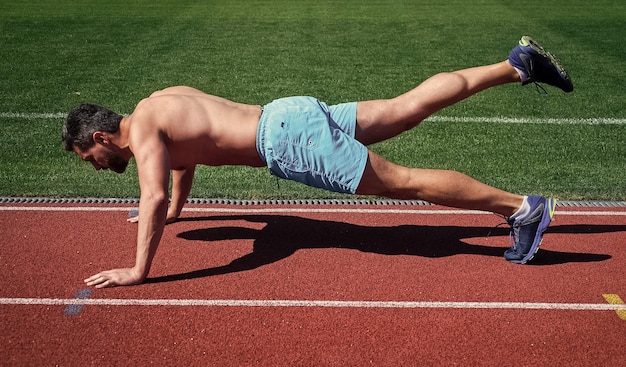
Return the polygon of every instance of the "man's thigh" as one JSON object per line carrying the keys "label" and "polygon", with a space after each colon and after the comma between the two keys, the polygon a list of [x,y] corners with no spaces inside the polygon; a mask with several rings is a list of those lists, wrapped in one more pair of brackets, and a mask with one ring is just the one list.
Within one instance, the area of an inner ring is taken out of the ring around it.
{"label": "man's thigh", "polygon": [[360,183],[356,190],[356,194],[361,195],[376,195],[399,199],[405,198],[403,192],[406,188],[410,177],[408,168],[397,165],[391,162],[371,151],[368,151],[368,157]]}

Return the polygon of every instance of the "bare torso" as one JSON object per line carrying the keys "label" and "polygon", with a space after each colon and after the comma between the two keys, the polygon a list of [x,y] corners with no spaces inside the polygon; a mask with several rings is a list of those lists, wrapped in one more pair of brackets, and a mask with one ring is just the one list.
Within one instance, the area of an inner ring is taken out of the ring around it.
{"label": "bare torso", "polygon": [[[261,106],[237,103],[218,97],[210,95],[189,87],[172,87],[154,93],[139,103],[133,113],[126,119],[129,127],[129,136],[136,134],[145,134],[146,130],[158,131],[166,145],[170,161],[170,169],[182,169],[192,167],[198,164],[215,166],[224,165],[246,165],[256,167],[265,165],[256,151],[256,134],[261,111]],[[142,147],[132,146],[133,153]]]}

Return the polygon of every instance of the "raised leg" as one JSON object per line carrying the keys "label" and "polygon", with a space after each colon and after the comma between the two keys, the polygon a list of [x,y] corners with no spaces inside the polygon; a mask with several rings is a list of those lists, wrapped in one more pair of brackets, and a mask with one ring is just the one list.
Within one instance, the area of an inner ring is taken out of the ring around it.
{"label": "raised leg", "polygon": [[357,104],[357,120],[356,139],[367,145],[388,139],[416,126],[427,117],[442,109],[490,87],[513,82],[520,82],[519,74],[507,60],[496,64],[476,67],[452,72],[441,73],[431,77],[415,88],[393,99],[364,101]]}

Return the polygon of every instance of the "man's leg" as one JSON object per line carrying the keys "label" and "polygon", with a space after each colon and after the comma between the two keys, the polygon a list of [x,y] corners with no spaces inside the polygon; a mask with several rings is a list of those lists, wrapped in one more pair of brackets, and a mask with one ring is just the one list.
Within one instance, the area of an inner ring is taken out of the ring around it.
{"label": "man's leg", "polygon": [[392,99],[358,102],[357,107],[357,118],[356,139],[367,145],[388,139],[414,127],[427,117],[444,108],[490,87],[513,82],[520,82],[524,85],[532,82],[552,85],[568,93],[573,91],[573,85],[568,73],[557,58],[528,36],[524,36],[511,51],[507,60],[499,63],[451,72],[438,74],[428,79],[411,91]]}
{"label": "man's leg", "polygon": [[489,211],[508,217],[512,216],[523,204],[524,196],[509,193],[482,183],[464,174],[455,171],[411,168],[400,166],[390,162],[375,153],[369,151],[368,161],[356,194],[382,196],[396,199],[423,200],[436,204],[459,208]]}
{"label": "man's leg", "polygon": [[496,64],[471,68],[452,72],[442,73],[432,76],[417,87],[395,98],[387,100],[377,100],[358,102],[357,107],[357,118],[356,139],[367,145],[388,139],[414,127],[427,117],[436,112],[481,91],[491,87],[507,83],[520,82],[520,75],[507,60]]}
{"label": "man's leg", "polygon": [[461,173],[453,171],[409,168],[396,165],[368,150],[368,159],[364,173],[355,193],[365,195],[375,195],[403,199],[421,199],[437,204],[467,209],[484,210],[504,215],[511,226],[512,246],[505,252],[504,257],[511,262],[523,264],[531,260],[537,252],[542,241],[543,232],[547,229],[553,217],[556,201],[538,196],[524,197],[503,191],[477,181]]}

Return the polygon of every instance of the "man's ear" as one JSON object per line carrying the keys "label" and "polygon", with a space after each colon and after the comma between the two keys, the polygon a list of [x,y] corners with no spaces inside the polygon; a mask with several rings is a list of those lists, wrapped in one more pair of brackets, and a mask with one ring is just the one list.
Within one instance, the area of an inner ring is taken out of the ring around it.
{"label": "man's ear", "polygon": [[94,132],[92,136],[95,143],[103,145],[107,145],[107,144],[109,140],[108,139],[103,132],[97,131],[95,132]]}

